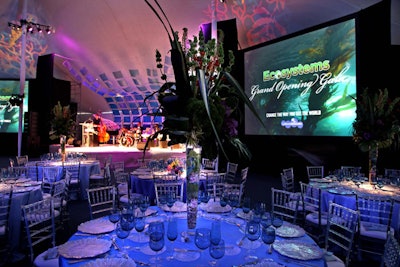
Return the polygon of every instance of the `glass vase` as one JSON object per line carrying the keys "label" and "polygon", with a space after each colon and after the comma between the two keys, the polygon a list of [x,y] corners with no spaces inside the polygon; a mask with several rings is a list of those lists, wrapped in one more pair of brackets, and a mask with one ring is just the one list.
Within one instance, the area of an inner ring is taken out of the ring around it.
{"label": "glass vase", "polygon": [[186,188],[187,217],[187,223],[188,229],[195,229],[197,220],[198,201],[199,181],[200,175],[201,153],[201,147],[197,146],[188,146],[186,149],[186,177],[187,181]]}
{"label": "glass vase", "polygon": [[374,147],[369,149],[369,176],[368,176],[370,185],[371,184],[376,184],[376,168],[378,156],[378,147]]}

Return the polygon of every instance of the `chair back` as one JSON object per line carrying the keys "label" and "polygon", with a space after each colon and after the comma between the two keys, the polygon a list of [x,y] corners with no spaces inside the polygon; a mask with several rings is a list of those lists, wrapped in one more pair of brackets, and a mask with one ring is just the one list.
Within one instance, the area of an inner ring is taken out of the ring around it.
{"label": "chair back", "polygon": [[173,195],[176,201],[184,202],[183,201],[184,185],[184,181],[182,180],[157,180],[154,182],[154,186],[156,197],[156,201],[157,205],[161,205],[159,204],[162,203],[161,198],[171,194]]}
{"label": "chair back", "polygon": [[214,159],[202,158],[201,167],[204,170],[213,170],[218,171],[218,157]]}
{"label": "chair back", "polygon": [[102,187],[91,188],[87,189],[87,195],[89,208],[90,218],[92,219],[101,217],[109,214],[111,210],[115,207],[116,203],[115,192],[115,186],[106,186]]}
{"label": "chair back", "polygon": [[206,190],[209,196],[214,198],[221,197],[224,191],[225,185],[225,173],[207,173],[206,176]]}
{"label": "chair back", "polygon": [[394,203],[392,198],[388,197],[376,196],[360,194],[357,194],[356,199],[357,210],[359,211],[358,240],[358,253],[362,258],[362,254],[378,255],[382,256],[384,252],[383,249],[388,233],[394,233],[395,229],[391,226],[393,209]]}
{"label": "chair back", "polygon": [[228,183],[234,183],[236,179],[236,175],[238,167],[238,165],[237,163],[229,162],[227,164],[226,172],[226,176],[225,178]]}
{"label": "chair back", "polygon": [[294,177],[291,175],[287,175],[283,173],[281,173],[281,181],[282,189],[286,191],[294,192],[295,189],[294,184]]}
{"label": "chair back", "polygon": [[309,179],[318,178],[323,178],[324,176],[324,166],[306,166],[307,171],[307,175]]}
{"label": "chair back", "polygon": [[300,208],[305,231],[319,244],[323,244],[325,238],[326,232],[327,218],[326,213],[322,211],[322,192],[321,188],[300,181],[300,189],[301,195]]}
{"label": "chair back", "polygon": [[35,249],[39,244],[43,244],[46,242],[48,242],[54,247],[56,243],[56,235],[54,219],[54,209],[53,198],[46,198],[46,199],[30,204],[22,206],[22,213],[25,227],[25,232],[27,240],[27,248],[29,249],[29,253],[31,262],[33,262],[35,257]]}
{"label": "chair back", "polygon": [[359,217],[359,212],[348,208],[343,206],[336,203],[331,202],[329,203],[328,218],[327,229],[327,233],[325,241],[325,248],[326,250],[334,253],[335,255],[340,254],[344,256],[345,260],[345,266],[349,266],[351,253],[353,250],[353,241],[356,235],[357,224]]}
{"label": "chair back", "polygon": [[28,162],[28,155],[22,155],[20,156],[16,156],[16,160],[17,166],[25,166]]}
{"label": "chair back", "polygon": [[[0,255],[4,255],[8,254],[9,250],[9,244],[8,240],[9,234],[9,220],[11,203],[13,191],[13,188],[10,184],[10,186],[0,191]],[[2,257],[0,257],[1,261]]]}
{"label": "chair back", "polygon": [[400,246],[399,242],[396,238],[391,232],[390,234],[388,234],[386,242],[384,248],[384,252],[381,263],[381,267],[396,267],[400,266]]}
{"label": "chair back", "polygon": [[271,189],[272,203],[271,201],[272,209],[272,214],[275,216],[280,216],[283,220],[288,221],[292,223],[296,223],[299,204],[300,198],[300,194],[294,193],[290,191],[276,189],[272,187]]}
{"label": "chair back", "polygon": [[341,166],[341,170],[344,177],[353,177],[357,175],[360,175],[361,171],[361,167],[357,166]]}

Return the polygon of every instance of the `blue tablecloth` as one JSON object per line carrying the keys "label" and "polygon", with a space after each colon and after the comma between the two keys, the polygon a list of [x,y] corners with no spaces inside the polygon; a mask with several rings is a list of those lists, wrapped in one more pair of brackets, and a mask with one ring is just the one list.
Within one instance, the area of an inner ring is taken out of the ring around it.
{"label": "blue tablecloth", "polygon": [[[83,199],[87,199],[86,189],[89,188],[89,178],[91,174],[96,173],[100,173],[100,165],[99,161],[91,161],[87,160],[89,161],[81,161],[80,170],[81,191],[81,195]],[[50,162],[48,163],[44,166],[38,166],[38,174],[40,182],[43,178],[43,169],[46,168],[55,168],[57,169],[59,174],[58,173],[57,180],[58,180],[62,178],[63,170],[63,165],[61,161],[57,162]],[[37,167],[33,165],[28,167],[29,168],[35,168]],[[75,164],[78,165],[78,163]]]}
{"label": "blue tablecloth", "polygon": [[17,261],[21,259],[24,255],[20,252],[25,244],[21,243],[24,238],[22,235],[23,231],[22,230],[24,226],[22,219],[22,212],[21,207],[24,205],[30,204],[43,199],[42,192],[40,186],[38,186],[26,192],[14,192],[11,203],[9,218],[9,242],[13,258],[13,260]]}
{"label": "blue tablecloth", "polygon": [[[178,231],[181,235],[178,239],[171,243],[165,236],[165,248],[156,256],[160,257],[162,266],[210,266],[211,257],[208,250],[200,251],[194,243],[194,236],[190,235],[185,239],[182,234],[188,232],[187,226],[186,213],[175,213],[174,216],[178,218]],[[217,218],[217,214],[204,213],[199,210],[199,216],[197,220],[197,227],[204,227],[211,228],[211,222],[219,218],[221,221],[222,237],[225,241],[227,251],[224,257],[218,261],[219,266],[226,266],[241,265],[246,263],[245,258],[249,251],[243,246],[237,246],[242,239],[244,243],[249,242],[244,236],[243,230],[245,225],[245,221],[237,217],[232,213],[228,213]],[[144,235],[142,240],[138,239],[136,230],[132,230],[130,236],[126,239],[116,241],[120,248],[129,245],[126,251],[132,259],[138,262],[149,264],[151,258],[155,257],[148,245],[148,236]],[[324,258],[312,260],[302,260],[294,259],[284,256],[273,250],[271,254],[267,252],[268,246],[263,244],[261,240],[256,240],[254,245],[259,247],[254,250],[259,259],[269,259],[280,263],[286,266],[327,266]],[[314,241],[308,236],[304,236],[295,238],[287,238],[277,237],[276,240],[282,240],[302,242],[315,246],[315,249],[320,250],[316,246]],[[59,261],[61,266],[82,266],[90,260],[74,261],[60,256]],[[167,217],[164,212],[159,210],[157,214],[146,218],[146,223],[156,220],[163,220],[167,230]],[[191,253],[192,257],[184,261],[177,258],[176,249],[187,250],[186,253]],[[123,257],[123,253],[118,251],[112,246],[105,257]],[[69,239],[71,241],[87,237],[78,232]],[[112,233],[97,237],[110,240]],[[157,209],[157,207],[150,207]]]}

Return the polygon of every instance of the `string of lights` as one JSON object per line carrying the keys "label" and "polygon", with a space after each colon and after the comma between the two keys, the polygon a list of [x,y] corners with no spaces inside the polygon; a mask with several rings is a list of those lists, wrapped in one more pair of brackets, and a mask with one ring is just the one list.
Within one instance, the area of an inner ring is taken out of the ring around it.
{"label": "string of lights", "polygon": [[22,30],[23,26],[26,25],[26,31],[32,34],[36,32],[39,33],[45,32],[48,34],[50,34],[54,32],[53,28],[51,26],[47,25],[39,24],[34,22],[28,21],[24,19],[20,19],[20,24],[17,24],[12,22],[8,22],[8,25],[11,29],[19,31]]}

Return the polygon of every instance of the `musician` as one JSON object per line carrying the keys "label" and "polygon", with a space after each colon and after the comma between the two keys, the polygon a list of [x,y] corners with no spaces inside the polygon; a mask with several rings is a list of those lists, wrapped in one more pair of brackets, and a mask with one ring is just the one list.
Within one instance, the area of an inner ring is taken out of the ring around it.
{"label": "musician", "polygon": [[92,118],[93,123],[94,131],[95,129],[95,134],[93,140],[93,146],[99,146],[99,132],[101,131],[101,127],[103,127],[103,122],[99,112],[93,114],[93,120]]}

